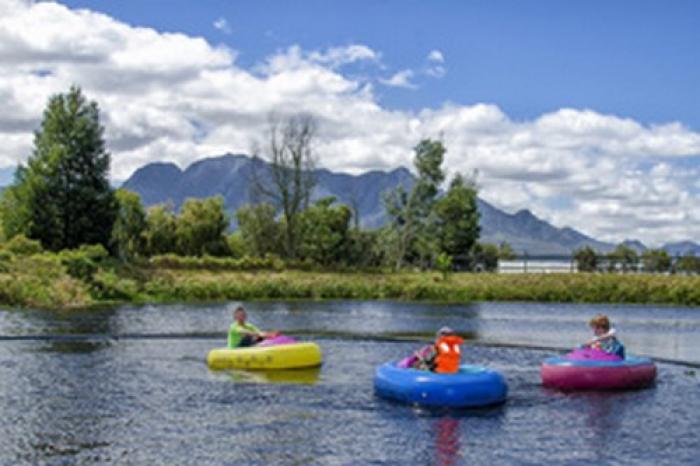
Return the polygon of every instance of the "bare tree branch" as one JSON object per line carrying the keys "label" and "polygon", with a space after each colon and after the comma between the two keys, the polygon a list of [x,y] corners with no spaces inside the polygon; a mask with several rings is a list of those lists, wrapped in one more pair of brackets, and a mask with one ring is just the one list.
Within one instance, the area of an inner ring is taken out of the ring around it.
{"label": "bare tree branch", "polygon": [[297,241],[297,218],[300,212],[307,208],[316,180],[314,171],[316,166],[313,144],[317,127],[315,118],[308,114],[297,114],[282,120],[276,115],[270,114],[265,149],[269,161],[262,175],[259,171],[260,149],[256,146],[253,152],[254,160],[251,183],[253,197],[271,202],[280,211],[286,224],[285,233],[286,253],[291,258],[296,257]]}

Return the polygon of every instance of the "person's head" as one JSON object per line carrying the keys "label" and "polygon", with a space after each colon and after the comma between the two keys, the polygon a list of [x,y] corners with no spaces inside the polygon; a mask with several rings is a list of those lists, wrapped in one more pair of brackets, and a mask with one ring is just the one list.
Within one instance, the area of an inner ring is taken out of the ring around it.
{"label": "person's head", "polygon": [[438,330],[437,334],[437,338],[439,338],[444,336],[453,335],[455,334],[454,330],[447,326],[444,326]]}
{"label": "person's head", "polygon": [[607,316],[602,314],[598,314],[590,320],[589,324],[595,335],[602,335],[606,333],[610,330],[610,321]]}
{"label": "person's head", "polygon": [[245,310],[242,306],[238,306],[234,309],[233,314],[233,316],[235,321],[241,324],[245,323],[245,322],[247,315]]}

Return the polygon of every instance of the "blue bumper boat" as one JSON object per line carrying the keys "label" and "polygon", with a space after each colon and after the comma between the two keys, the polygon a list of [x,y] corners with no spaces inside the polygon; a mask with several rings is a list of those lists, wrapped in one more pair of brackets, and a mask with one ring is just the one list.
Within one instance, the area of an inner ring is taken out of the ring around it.
{"label": "blue bumper boat", "polygon": [[388,362],[378,367],[375,374],[374,381],[375,393],[381,397],[407,403],[433,407],[476,407],[493,405],[503,403],[507,395],[507,385],[502,375],[495,371],[479,366],[465,364],[460,366],[460,371],[454,374],[439,374],[427,371],[408,368],[400,368],[396,366],[396,362]]}

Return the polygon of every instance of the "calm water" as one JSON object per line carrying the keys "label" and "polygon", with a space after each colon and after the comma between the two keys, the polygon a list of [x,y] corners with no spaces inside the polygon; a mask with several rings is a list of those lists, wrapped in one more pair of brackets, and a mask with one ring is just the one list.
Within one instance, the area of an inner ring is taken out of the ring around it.
{"label": "calm water", "polygon": [[[698,464],[700,448],[700,370],[688,365],[660,361],[656,387],[633,392],[563,394],[540,387],[539,362],[554,352],[532,347],[568,348],[588,337],[587,321],[595,312],[609,313],[630,353],[700,364],[700,308],[485,303],[473,306],[447,306],[377,302],[294,303],[250,303],[251,320],[263,327],[279,329],[319,342],[326,360],[321,370],[270,373],[210,372],[203,361],[209,348],[223,345],[230,314],[225,305],[195,306],[174,305],[135,307],[75,313],[0,311],[0,464],[136,464],[325,465],[592,464]],[[501,407],[463,411],[428,411],[384,401],[373,396],[372,378],[375,365],[409,353],[441,325],[450,325],[474,339],[464,352],[468,361],[487,365],[505,373],[510,389],[508,402]]]}

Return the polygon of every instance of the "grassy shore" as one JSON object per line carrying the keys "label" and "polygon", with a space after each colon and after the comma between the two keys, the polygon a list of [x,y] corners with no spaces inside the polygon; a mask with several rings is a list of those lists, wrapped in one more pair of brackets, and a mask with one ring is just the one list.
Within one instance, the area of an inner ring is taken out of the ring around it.
{"label": "grassy shore", "polygon": [[436,272],[364,273],[279,270],[240,271],[172,268],[162,265],[124,266],[111,260],[103,261],[97,267],[85,267],[74,259],[46,254],[38,254],[13,260],[0,269],[0,305],[12,307],[32,307],[58,309],[87,307],[100,304],[131,302],[185,302],[227,300],[299,299],[384,299],[462,303],[493,300],[498,301],[576,302],[599,303],[646,303],[700,306],[700,277],[655,275],[591,274],[487,274],[454,273],[445,280]]}
{"label": "grassy shore", "polygon": [[444,280],[436,273],[425,272],[417,273],[329,273],[292,271],[272,272],[236,272],[170,271],[158,270],[147,285],[147,294],[158,299],[186,301],[191,300],[209,300],[300,299],[387,299],[465,303],[477,301],[513,301],[619,303],[648,303],[690,305],[700,305],[700,277],[647,275],[577,274],[483,274],[457,273]]}

